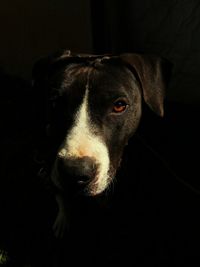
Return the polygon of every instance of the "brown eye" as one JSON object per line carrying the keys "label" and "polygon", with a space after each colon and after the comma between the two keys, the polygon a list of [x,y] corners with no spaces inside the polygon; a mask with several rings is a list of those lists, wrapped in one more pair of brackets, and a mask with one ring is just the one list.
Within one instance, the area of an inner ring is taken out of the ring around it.
{"label": "brown eye", "polygon": [[113,108],[113,112],[116,113],[120,113],[124,111],[127,107],[127,103],[123,100],[119,100],[115,102]]}

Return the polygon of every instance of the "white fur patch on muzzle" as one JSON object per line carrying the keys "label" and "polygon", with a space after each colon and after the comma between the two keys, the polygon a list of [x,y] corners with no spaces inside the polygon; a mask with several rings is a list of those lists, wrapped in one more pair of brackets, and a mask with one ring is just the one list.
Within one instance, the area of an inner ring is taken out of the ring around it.
{"label": "white fur patch on muzzle", "polygon": [[101,137],[94,134],[95,125],[93,125],[90,119],[88,109],[88,97],[89,91],[86,87],[86,91],[82,102],[75,116],[75,120],[67,136],[58,153],[58,156],[66,160],[70,159],[71,157],[76,158],[88,157],[92,158],[97,166],[97,171],[95,177],[92,178],[92,180],[88,186],[87,190],[90,195],[96,195],[104,191],[108,185],[110,180],[109,173],[110,161],[109,156],[108,149]]}

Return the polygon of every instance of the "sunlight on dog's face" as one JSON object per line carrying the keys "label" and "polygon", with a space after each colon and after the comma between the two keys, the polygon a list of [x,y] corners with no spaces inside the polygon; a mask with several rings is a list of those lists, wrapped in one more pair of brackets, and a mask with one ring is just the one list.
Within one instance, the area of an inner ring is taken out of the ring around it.
{"label": "sunlight on dog's face", "polygon": [[[96,55],[74,54],[67,50],[63,50],[48,57],[43,58],[36,63],[33,69],[33,88],[37,97],[41,99],[38,103],[38,109],[46,107],[44,113],[38,118],[44,147],[47,156],[45,161],[51,168],[51,179],[56,187],[65,192],[82,192],[94,196],[104,191],[114,178],[120,163],[124,148],[130,138],[137,129],[141,116],[141,98],[153,112],[162,117],[164,113],[164,103],[166,84],[169,80],[172,66],[168,61],[154,55],[148,55],[133,53],[126,53],[118,55]],[[46,127],[46,135],[44,135],[44,123]]]}
{"label": "sunlight on dog's face", "polygon": [[58,101],[54,101],[52,109],[53,119],[49,127],[54,129],[55,136],[59,133],[60,138],[55,162],[52,171],[52,180],[60,188],[69,188],[73,184],[81,185],[81,190],[88,195],[96,195],[101,193],[107,188],[114,177],[119,166],[124,148],[130,137],[136,130],[141,116],[141,95],[139,83],[129,69],[119,64],[107,64],[106,59],[104,63],[98,62],[92,66],[84,66],[80,64],[73,64],[63,69],[54,89],[54,93],[58,95]]}

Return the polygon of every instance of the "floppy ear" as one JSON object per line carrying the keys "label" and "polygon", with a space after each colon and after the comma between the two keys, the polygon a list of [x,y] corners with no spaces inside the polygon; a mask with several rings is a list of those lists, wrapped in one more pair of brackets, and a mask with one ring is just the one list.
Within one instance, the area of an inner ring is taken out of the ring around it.
{"label": "floppy ear", "polygon": [[164,60],[158,57],[154,56],[143,55],[137,54],[132,54],[126,53],[128,54],[121,54],[120,57],[122,61],[129,65],[130,69],[132,68],[137,75],[142,88],[143,97],[148,106],[156,113],[160,116],[164,116],[164,108],[163,104],[165,95],[166,80],[164,74],[165,70],[164,65]]}
{"label": "floppy ear", "polygon": [[35,87],[35,82],[36,84],[39,83],[44,82],[47,77],[49,72],[53,65],[59,61],[61,61],[61,62],[65,59],[71,58],[71,52],[68,50],[59,50],[59,51],[49,56],[40,58],[34,65],[32,71],[32,83]]}
{"label": "floppy ear", "polygon": [[46,126],[49,121],[49,108],[51,100],[54,101],[51,88],[49,87],[49,83],[52,75],[56,69],[57,63],[60,67],[60,61],[63,65],[63,58],[67,61],[71,59],[71,55],[70,51],[65,50],[61,50],[49,56],[43,57],[36,61],[36,62],[33,67],[32,72],[32,89],[33,95],[32,99],[35,107],[34,109],[37,125],[36,127],[38,131],[38,134],[42,133],[46,133]]}

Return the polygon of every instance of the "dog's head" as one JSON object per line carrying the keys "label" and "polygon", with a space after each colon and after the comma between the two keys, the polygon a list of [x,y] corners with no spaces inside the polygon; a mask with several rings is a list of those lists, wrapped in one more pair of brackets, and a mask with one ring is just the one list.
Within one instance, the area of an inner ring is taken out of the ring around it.
{"label": "dog's head", "polygon": [[163,116],[163,110],[164,90],[165,84],[162,69],[162,59],[152,56],[147,56],[136,54],[124,54],[117,56],[105,55],[101,56],[89,55],[73,55],[68,51],[52,57],[40,60],[35,66],[33,72],[34,86],[45,92],[47,101],[47,134],[51,144],[55,149],[54,161],[51,173],[51,178],[55,185],[62,190],[70,190],[71,187],[80,188],[89,195],[96,195],[104,191],[114,177],[119,166],[123,150],[129,139],[137,129],[141,116],[142,97],[151,109],[159,115]]}

